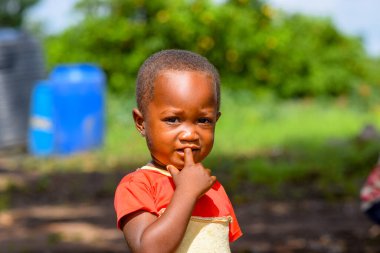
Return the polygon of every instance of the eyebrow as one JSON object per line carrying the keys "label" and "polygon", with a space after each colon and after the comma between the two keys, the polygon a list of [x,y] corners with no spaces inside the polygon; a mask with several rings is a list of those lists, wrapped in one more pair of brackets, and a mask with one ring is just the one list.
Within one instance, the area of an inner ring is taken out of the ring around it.
{"label": "eyebrow", "polygon": [[[177,114],[181,114],[185,112],[186,110],[173,107],[169,109],[167,109],[165,110],[160,113],[160,115],[170,114],[172,113]],[[214,109],[205,108],[200,110],[200,113],[205,115],[211,113],[215,112],[214,111]]]}
{"label": "eyebrow", "polygon": [[175,114],[179,113],[183,113],[184,111],[183,109],[179,109],[174,107],[173,108],[167,109],[163,111],[159,114],[163,115],[161,114],[173,113],[177,113]]}
{"label": "eyebrow", "polygon": [[176,116],[180,116],[184,114],[184,111],[180,109],[167,109],[163,111],[158,114],[159,117],[167,117]]}

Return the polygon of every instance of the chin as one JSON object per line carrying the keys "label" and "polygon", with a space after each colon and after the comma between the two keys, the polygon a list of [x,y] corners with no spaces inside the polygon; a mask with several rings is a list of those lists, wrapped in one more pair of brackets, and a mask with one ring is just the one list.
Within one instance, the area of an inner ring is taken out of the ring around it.
{"label": "chin", "polygon": [[176,163],[172,164],[179,170],[182,170],[184,167],[184,163],[182,162],[178,163]]}

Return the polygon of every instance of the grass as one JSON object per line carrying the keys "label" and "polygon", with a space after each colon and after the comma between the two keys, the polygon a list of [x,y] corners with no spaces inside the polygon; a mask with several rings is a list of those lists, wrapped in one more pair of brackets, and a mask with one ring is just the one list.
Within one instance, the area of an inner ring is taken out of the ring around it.
{"label": "grass", "polygon": [[[367,124],[380,127],[379,107],[376,103],[363,106],[351,103],[346,99],[340,99],[327,101],[306,99],[300,100],[279,101],[270,97],[259,97],[246,93],[233,93],[224,90],[222,100],[222,115],[217,125],[214,149],[205,162],[207,166],[228,175],[226,182],[230,188],[239,188],[241,181],[249,181],[250,183],[271,185],[275,188],[284,183],[302,183],[313,182],[326,192],[331,192],[331,186],[335,186],[345,193],[353,195],[357,194],[357,186],[375,162],[380,148],[378,141],[368,140],[358,144],[355,138]],[[135,129],[131,113],[135,103],[132,98],[109,96],[107,100],[107,132],[105,144],[102,149],[68,157],[53,157],[40,159],[29,157],[17,161],[15,166],[40,172],[69,171],[92,171],[131,170],[144,163],[149,159],[149,154],[144,140]]]}
{"label": "grass", "polygon": [[364,125],[369,124],[380,125],[380,119],[370,112],[361,111],[347,105],[341,105],[338,103],[329,103],[311,100],[289,101],[278,102],[274,101],[256,101],[253,97],[241,96],[245,99],[236,99],[232,97],[225,97],[223,100],[222,111],[223,115],[219,121],[216,135],[218,139],[215,148],[216,152],[229,153],[244,153],[267,148],[275,148],[293,140],[302,140],[307,141],[312,145],[316,143],[320,143],[332,138],[349,138],[358,133]]}
{"label": "grass", "polygon": [[[222,98],[222,116],[218,122],[216,130],[216,139],[213,151],[213,155],[222,155],[237,156],[259,152],[263,149],[275,149],[295,140],[307,141],[311,146],[335,139],[345,139],[350,138],[359,133],[364,126],[370,124],[380,127],[380,118],[372,111],[364,111],[348,105],[342,105],[337,102],[323,102],[310,100],[290,101],[257,100],[252,96],[246,94],[232,95],[227,91]],[[135,101],[128,98],[109,98],[108,103],[109,109],[107,141],[102,155],[127,156],[139,160],[146,157],[147,150],[144,141],[135,129],[131,113]]]}
{"label": "grass", "polygon": [[[377,129],[380,125],[377,103],[363,107],[338,100],[329,101],[317,100],[294,100],[290,101],[256,100],[254,96],[241,95],[236,98],[227,95],[223,101],[222,111],[225,112],[221,118],[217,130],[217,140],[211,159],[218,160],[217,157],[226,157],[234,162],[229,162],[229,167],[235,170],[231,173],[236,179],[237,190],[241,181],[247,180],[256,184],[270,185],[275,189],[281,189],[278,185],[291,183],[307,186],[315,183],[315,190],[323,192],[323,195],[345,195],[357,197],[360,187],[368,172],[376,162],[380,148],[379,136],[373,136],[369,139],[361,139],[359,135],[365,126],[372,125]],[[215,166],[223,167],[224,160],[217,162],[210,162]]]}

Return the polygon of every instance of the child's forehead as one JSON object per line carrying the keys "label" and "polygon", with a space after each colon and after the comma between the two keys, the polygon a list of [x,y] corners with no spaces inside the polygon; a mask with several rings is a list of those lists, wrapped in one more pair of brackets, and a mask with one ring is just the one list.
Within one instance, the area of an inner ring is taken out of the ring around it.
{"label": "child's forehead", "polygon": [[203,72],[195,71],[170,71],[168,72],[164,72],[156,79],[155,84],[154,93],[153,97],[161,99],[162,97],[166,97],[166,100],[175,99],[185,100],[189,97],[195,98],[209,99],[213,100],[217,98],[217,91],[214,84],[213,79],[207,74]]}
{"label": "child's forehead", "polygon": [[158,79],[164,79],[168,80],[172,78],[181,78],[186,77],[190,75],[204,76],[206,78],[210,80],[210,83],[215,84],[215,81],[212,74],[206,71],[199,70],[183,69],[179,70],[173,69],[166,69],[159,71],[156,75],[153,83],[154,87],[156,84]]}
{"label": "child's forehead", "polygon": [[172,74],[181,75],[181,74],[185,75],[189,73],[195,73],[207,75],[211,77],[212,77],[212,73],[209,72],[204,70],[200,70],[186,69],[162,69],[158,71],[156,75],[156,79],[159,76],[163,75]]}
{"label": "child's forehead", "polygon": [[203,89],[207,86],[213,88],[216,94],[216,87],[215,82],[211,74],[207,72],[203,71],[187,70],[167,70],[161,72],[155,79],[153,83],[154,88],[152,89],[156,90],[159,84],[161,91],[167,91],[174,88],[180,88],[185,86],[188,88],[192,87],[194,93],[194,89]]}

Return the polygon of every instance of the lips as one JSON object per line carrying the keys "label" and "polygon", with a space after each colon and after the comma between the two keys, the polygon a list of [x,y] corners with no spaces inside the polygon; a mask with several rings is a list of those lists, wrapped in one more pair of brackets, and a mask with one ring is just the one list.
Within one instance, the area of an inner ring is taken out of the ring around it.
{"label": "lips", "polygon": [[193,151],[191,152],[196,152],[200,150],[200,148],[198,147],[186,147],[184,148],[176,149],[176,152],[183,155],[184,154],[184,150],[187,148],[189,148]]}

